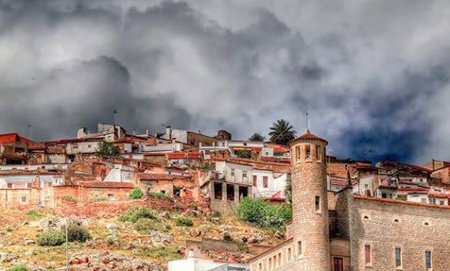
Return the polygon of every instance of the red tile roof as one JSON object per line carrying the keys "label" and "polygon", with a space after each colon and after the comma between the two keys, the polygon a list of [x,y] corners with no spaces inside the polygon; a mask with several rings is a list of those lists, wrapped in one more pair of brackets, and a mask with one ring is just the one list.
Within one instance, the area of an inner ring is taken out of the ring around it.
{"label": "red tile roof", "polygon": [[101,137],[91,137],[89,138],[71,139],[63,139],[51,141],[43,142],[47,145],[55,145],[71,143],[86,142],[97,141],[101,141],[105,138]]}
{"label": "red tile roof", "polygon": [[201,159],[201,153],[199,152],[175,152],[173,153],[168,153],[166,154],[168,159]]}
{"label": "red tile roof", "polygon": [[78,182],[79,186],[83,187],[100,188],[133,188],[134,186],[134,184],[133,183],[125,182]]}
{"label": "red tile roof", "polygon": [[19,134],[15,133],[8,133],[6,134],[1,134],[0,137],[0,144],[6,144],[18,142],[23,142],[32,145],[37,143],[31,140],[21,136]]}
{"label": "red tile roof", "polygon": [[450,199],[450,194],[439,193],[435,193],[433,194],[429,194],[430,197],[439,198],[445,198]]}
{"label": "red tile roof", "polygon": [[308,130],[304,134],[291,141],[290,145],[291,144],[292,144],[299,141],[308,140],[316,140],[326,142],[324,143],[328,144],[328,141],[318,136],[313,134]]}

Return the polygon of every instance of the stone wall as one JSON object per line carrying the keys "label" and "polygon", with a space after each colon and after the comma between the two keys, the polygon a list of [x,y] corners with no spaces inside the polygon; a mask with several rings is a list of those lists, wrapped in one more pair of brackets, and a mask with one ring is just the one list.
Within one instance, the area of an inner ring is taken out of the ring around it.
{"label": "stone wall", "polygon": [[[365,270],[382,271],[395,269],[395,257],[394,251],[397,246],[402,250],[402,265],[401,270],[425,270],[425,250],[431,251],[432,257],[432,271],[439,271],[449,270],[450,262],[450,207],[397,201],[385,199],[354,197],[351,204],[350,221],[351,230],[352,270]],[[365,245],[370,245],[372,262],[366,265],[364,255]]]}
{"label": "stone wall", "polygon": [[38,207],[39,202],[40,198],[39,196],[40,194],[38,188],[26,188],[22,189],[0,189],[0,208],[9,208],[22,207],[31,206]]}

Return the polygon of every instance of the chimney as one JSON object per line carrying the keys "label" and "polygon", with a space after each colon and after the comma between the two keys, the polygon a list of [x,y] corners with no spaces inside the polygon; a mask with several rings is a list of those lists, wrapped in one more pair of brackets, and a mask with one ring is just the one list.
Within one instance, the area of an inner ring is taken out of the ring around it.
{"label": "chimney", "polygon": [[166,126],[166,136],[168,136],[168,140],[172,140],[172,130],[171,126]]}

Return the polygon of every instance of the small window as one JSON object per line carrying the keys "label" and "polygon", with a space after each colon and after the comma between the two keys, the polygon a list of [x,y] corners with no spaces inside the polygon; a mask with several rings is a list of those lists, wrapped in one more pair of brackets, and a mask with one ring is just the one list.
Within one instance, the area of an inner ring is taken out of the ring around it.
{"label": "small window", "polygon": [[370,265],[372,263],[371,254],[371,246],[367,244],[365,246],[364,252],[365,250],[365,263],[366,265]]}
{"label": "small window", "polygon": [[31,188],[32,183],[31,185],[31,183],[27,183],[27,188]]}
{"label": "small window", "polygon": [[248,171],[247,173],[247,171],[243,171],[243,178],[247,178]]}
{"label": "small window", "polygon": [[311,146],[309,145],[305,145],[305,159],[311,159]]}
{"label": "small window", "polygon": [[298,241],[297,244],[297,256],[301,256],[303,253],[302,241]]}
{"label": "small window", "polygon": [[247,146],[247,143],[245,142],[244,141],[243,146]]}
{"label": "small window", "polygon": [[253,177],[253,186],[255,186],[256,188],[257,184],[257,177],[255,174]]}
{"label": "small window", "polygon": [[278,265],[280,268],[281,264],[282,257],[280,252],[278,255]]}
{"label": "small window", "polygon": [[262,271],[263,270],[262,267],[262,263],[259,263],[258,266],[258,271]]}
{"label": "small window", "polygon": [[429,226],[429,222],[424,222],[425,227],[426,226]]}
{"label": "small window", "polygon": [[315,208],[316,212],[320,212],[320,198],[321,197],[317,196],[315,198]]}
{"label": "small window", "polygon": [[113,194],[108,194],[107,197],[109,201],[111,201],[115,200],[115,195]]}
{"label": "small window", "polygon": [[394,219],[395,224],[396,223],[399,223],[399,219]]}
{"label": "small window", "polygon": [[290,261],[292,257],[292,251],[290,247],[288,249],[288,261]]}
{"label": "small window", "polygon": [[12,183],[8,183],[7,186],[7,188],[12,189],[13,188],[13,184]]}
{"label": "small window", "polygon": [[402,252],[400,247],[396,247],[395,250],[395,267],[397,268],[402,267]]}
{"label": "small window", "polygon": [[22,204],[23,203],[27,202],[27,196],[22,196],[21,199]]}
{"label": "small window", "polygon": [[235,170],[233,169],[231,169],[231,176],[235,176]]}
{"label": "small window", "polygon": [[272,258],[270,257],[268,261],[269,270],[273,269],[272,268]]}
{"label": "small window", "polygon": [[369,217],[367,215],[362,218],[366,219],[369,219]]}
{"label": "small window", "polygon": [[316,160],[320,161],[322,160],[321,153],[321,147],[320,145],[316,145]]}
{"label": "small window", "polygon": [[432,258],[431,251],[427,250],[426,252],[425,250],[425,265],[427,270],[432,268]]}
{"label": "small window", "polygon": [[268,177],[267,176],[263,176],[263,186],[264,188],[268,188]]}

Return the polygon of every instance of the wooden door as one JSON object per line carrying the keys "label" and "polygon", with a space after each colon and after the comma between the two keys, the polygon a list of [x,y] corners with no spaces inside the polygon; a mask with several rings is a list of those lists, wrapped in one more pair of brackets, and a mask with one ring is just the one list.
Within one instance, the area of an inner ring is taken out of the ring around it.
{"label": "wooden door", "polygon": [[344,271],[343,262],[343,258],[338,257],[334,257],[334,261],[333,265],[334,265],[333,271]]}

